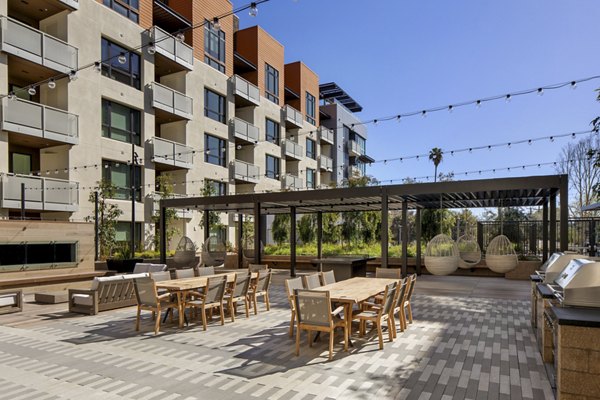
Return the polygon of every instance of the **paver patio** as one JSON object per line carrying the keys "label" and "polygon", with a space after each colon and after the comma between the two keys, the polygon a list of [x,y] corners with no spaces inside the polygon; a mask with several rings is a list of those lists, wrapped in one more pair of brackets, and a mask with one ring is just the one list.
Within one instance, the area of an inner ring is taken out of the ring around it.
{"label": "paver patio", "polygon": [[345,354],[337,336],[333,362],[327,362],[327,335],[311,349],[303,339],[300,357],[294,357],[294,342],[288,335],[289,309],[282,285],[287,273],[282,271],[276,274],[271,290],[272,310],[247,319],[241,316],[221,327],[216,320],[205,333],[198,323],[179,331],[174,324],[163,324],[161,335],[153,336],[149,313],[144,316],[141,334],[134,331],[135,307],[105,312],[95,316],[68,314],[66,304],[46,306],[25,303],[25,313],[0,316],[0,399],[211,399],[392,399],[552,399],[553,395],[529,322],[529,283],[496,278],[420,277],[413,297],[415,322],[392,343],[386,341],[384,351],[378,351],[376,337],[360,339],[354,336],[354,347]]}

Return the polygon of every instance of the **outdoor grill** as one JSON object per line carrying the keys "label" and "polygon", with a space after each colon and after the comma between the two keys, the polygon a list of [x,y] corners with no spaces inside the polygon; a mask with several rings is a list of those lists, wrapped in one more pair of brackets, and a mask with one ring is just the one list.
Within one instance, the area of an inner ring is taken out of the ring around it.
{"label": "outdoor grill", "polygon": [[600,262],[584,259],[573,259],[569,263],[555,280],[553,284],[548,285],[562,306],[591,307],[600,307]]}
{"label": "outdoor grill", "polygon": [[573,253],[568,253],[558,252],[552,254],[544,264],[542,265],[540,270],[535,272],[543,279],[544,283],[548,284],[552,284],[571,260],[578,259],[588,259],[588,257],[584,255]]}

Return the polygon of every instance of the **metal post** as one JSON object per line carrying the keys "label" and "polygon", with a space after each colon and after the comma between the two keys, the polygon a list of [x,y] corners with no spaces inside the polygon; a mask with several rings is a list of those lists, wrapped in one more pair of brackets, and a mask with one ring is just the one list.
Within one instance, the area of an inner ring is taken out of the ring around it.
{"label": "metal post", "polygon": [[484,251],[484,247],[483,238],[484,237],[483,232],[483,225],[482,223],[478,221],[477,224],[477,230],[476,234],[477,236],[477,240],[479,247],[482,252]]}
{"label": "metal post", "polygon": [[596,221],[593,217],[590,221],[589,230],[589,247],[588,254],[593,257],[596,256]]}
{"label": "metal post", "polygon": [[244,215],[242,214],[238,214],[238,229],[237,236],[238,258],[238,268],[243,268],[243,225],[244,219],[243,221]]}
{"label": "metal post", "polygon": [[25,183],[21,183],[21,220],[25,220]]}
{"label": "metal post", "polygon": [[550,243],[549,250],[551,254],[556,252],[557,225],[556,216],[556,195],[555,193],[550,196],[550,216],[549,214],[550,224],[549,237]]}
{"label": "metal post", "polygon": [[559,191],[560,199],[560,251],[568,251],[568,181],[564,175],[561,180]]}
{"label": "metal post", "polygon": [[417,207],[415,217],[416,251],[416,271],[417,275],[421,275],[421,237],[422,233],[421,220],[421,209]]}
{"label": "metal post", "polygon": [[381,268],[388,268],[388,251],[389,247],[388,228],[388,220],[389,216],[388,207],[388,196],[387,191],[383,191],[381,198],[381,226],[380,230],[381,244]]}
{"label": "metal post", "polygon": [[542,225],[542,262],[545,262],[548,258],[548,202],[546,197],[543,202]]}
{"label": "metal post", "polygon": [[163,201],[161,200],[159,204],[160,210],[160,221],[159,219],[160,227],[160,250],[159,248],[160,254],[160,259],[162,264],[166,264],[167,250],[166,252],[167,246],[167,236],[166,234],[167,230],[166,223],[166,207],[163,206]]}
{"label": "metal post", "polygon": [[137,156],[135,152],[135,145],[133,135],[131,137],[132,142],[131,153],[130,177],[131,189],[131,222],[130,233],[131,237],[130,254],[131,258],[134,258],[135,254],[135,203],[136,199],[135,176],[135,167]]}
{"label": "metal post", "polygon": [[296,206],[292,206],[290,209],[290,214],[291,218],[290,219],[290,276],[295,278],[296,274]]}
{"label": "metal post", "polygon": [[405,199],[402,204],[402,276],[407,277],[408,257],[408,220],[407,218],[408,204]]}
{"label": "metal post", "polygon": [[260,265],[261,261],[261,250],[260,246],[261,240],[261,212],[260,203],[256,202],[254,205],[254,262]]}
{"label": "metal post", "polygon": [[[322,257],[322,243],[323,223],[323,219],[322,212],[318,212],[317,215],[317,259],[321,259]],[[319,263],[319,271],[323,270],[322,269],[322,265],[323,264]]]}
{"label": "metal post", "polygon": [[203,226],[204,234],[204,241],[206,242],[210,235],[210,211],[207,209],[205,209],[204,212],[204,222]]}
{"label": "metal post", "polygon": [[99,192],[95,190],[94,195],[94,229],[95,235],[94,239],[95,249],[95,261],[98,261],[99,257],[99,219],[98,221],[99,215]]}

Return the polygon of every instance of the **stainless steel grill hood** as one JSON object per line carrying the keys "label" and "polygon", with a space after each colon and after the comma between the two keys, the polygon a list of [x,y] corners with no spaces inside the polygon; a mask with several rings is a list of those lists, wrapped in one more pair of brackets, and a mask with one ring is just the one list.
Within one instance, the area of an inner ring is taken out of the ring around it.
{"label": "stainless steel grill hood", "polygon": [[564,306],[600,307],[600,262],[583,259],[575,259],[569,263],[555,280],[555,284],[550,286],[555,292],[556,296]]}
{"label": "stainless steel grill hood", "polygon": [[552,254],[548,260],[542,265],[541,270],[537,273],[545,278],[544,279],[543,282],[547,284],[552,284],[555,280],[570,262],[571,260],[576,259],[588,259],[589,257],[584,255],[573,253],[566,253],[558,252]]}

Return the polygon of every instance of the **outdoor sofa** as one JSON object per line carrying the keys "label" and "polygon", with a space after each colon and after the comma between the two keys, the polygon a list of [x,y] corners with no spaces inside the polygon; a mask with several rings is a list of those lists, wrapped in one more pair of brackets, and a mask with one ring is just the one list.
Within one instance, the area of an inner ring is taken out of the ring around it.
{"label": "outdoor sofa", "polygon": [[21,312],[23,308],[23,295],[21,289],[10,289],[6,290],[0,291],[0,315],[5,314],[17,312]]}

